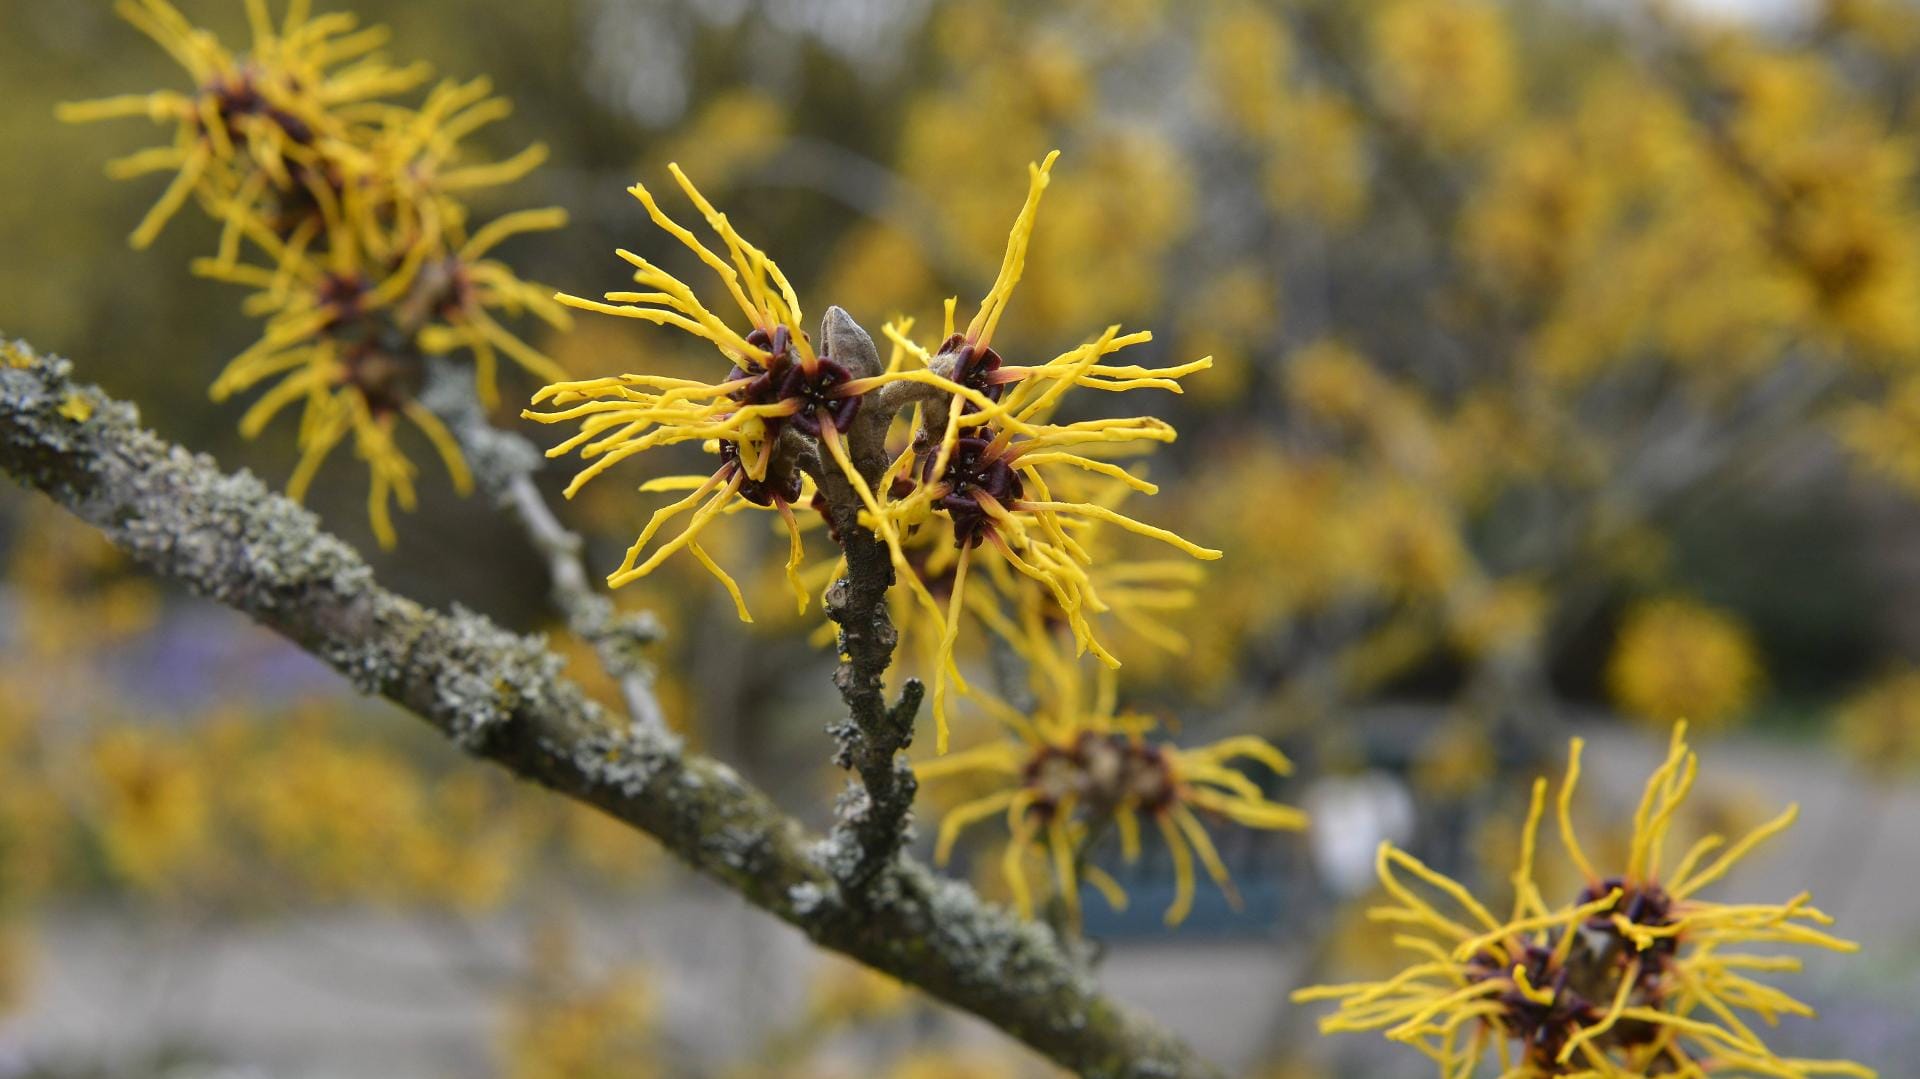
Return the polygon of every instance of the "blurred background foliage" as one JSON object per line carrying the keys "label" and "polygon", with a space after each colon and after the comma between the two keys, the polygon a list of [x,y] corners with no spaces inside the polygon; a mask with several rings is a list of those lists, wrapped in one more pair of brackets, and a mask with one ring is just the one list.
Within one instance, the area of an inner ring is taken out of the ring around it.
{"label": "blurred background foliage", "polygon": [[[1312,840],[1223,836],[1250,909],[1200,914],[1182,937],[1256,937],[1313,971],[1378,947],[1356,915],[1374,841],[1394,835],[1466,876],[1504,859],[1527,776],[1558,756],[1569,726],[1644,725],[1651,745],[1682,715],[1703,734],[1748,730],[1851,761],[1873,790],[1911,787],[1920,754],[1920,176],[1920,10],[1901,0],[1822,0],[1727,16],[1651,0],[1071,0],[1046,6],[995,0],[416,0],[361,11],[393,26],[395,54],[451,76],[490,75],[519,108],[480,140],[502,156],[538,138],[554,158],[495,206],[565,205],[571,227],[512,243],[515,270],[577,294],[606,287],[616,246],[659,249],[624,187],[677,161],[793,278],[814,311],[838,303],[871,327],[901,314],[935,326],[946,294],[977,295],[992,278],[1029,161],[1064,150],[1002,341],[1044,358],[1112,321],[1157,332],[1148,365],[1213,354],[1217,366],[1155,409],[1183,432],[1152,474],[1165,490],[1145,515],[1228,553],[1187,609],[1166,612],[1184,646],[1127,652],[1126,698],[1191,730],[1265,733],[1303,764],[1288,798],[1320,813]],[[638,964],[575,945],[575,909],[611,899],[631,910],[684,885],[641,839],[460,762],[272,640],[147,582],[51,509],[9,489],[0,495],[0,1007],[32,1007],[37,926],[80,903],[164,926],[284,919],[342,906],[525,925],[522,953],[478,977],[499,1017],[485,1066],[509,1075],[1025,1075],[1002,1046],[927,1055],[930,1013],[896,986],[824,967],[808,1003],[723,1062],[690,1050],[656,1020],[667,986]],[[139,256],[124,241],[156,191],[102,179],[98,163],[151,141],[142,124],[60,126],[55,102],[177,83],[176,70],[102,3],[1,0],[0,328],[68,356],[167,436],[280,481],[294,458],[284,430],[245,443],[204,386],[256,333],[229,289],[185,272],[214,227],[185,215]],[[661,619],[657,685],[675,724],[819,822],[838,783],[819,730],[836,711],[815,626],[773,604],[748,628],[700,571],[680,566],[620,595]],[[364,477],[344,458],[323,472],[309,501],[401,591],[550,632],[597,692],[590,652],[552,623],[539,559],[502,517],[430,480],[394,551],[375,550],[361,512]],[[579,377],[711,363],[669,335],[588,318],[536,344]],[[609,567],[651,505],[606,483],[567,507]],[[782,538],[737,530],[710,543],[722,563],[766,566],[761,594],[777,591]],[[238,43],[238,3],[202,0],[182,8]],[[86,1054],[23,1061],[20,1074],[93,1074]],[[1091,928],[1125,941],[1158,921],[1120,916]],[[1308,1075],[1318,1050],[1273,1061],[1274,1075]],[[1760,811],[1730,796],[1713,810],[1742,820]]]}

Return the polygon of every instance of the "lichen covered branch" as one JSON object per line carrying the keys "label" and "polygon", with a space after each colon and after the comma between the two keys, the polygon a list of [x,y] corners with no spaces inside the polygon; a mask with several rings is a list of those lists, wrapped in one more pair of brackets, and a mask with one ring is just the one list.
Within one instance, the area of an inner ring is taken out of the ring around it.
{"label": "lichen covered branch", "polygon": [[817,841],[726,765],[686,751],[671,736],[636,722],[615,722],[560,673],[561,661],[534,639],[510,634],[472,611],[435,611],[382,588],[354,549],[321,529],[315,517],[245,473],[231,474],[140,427],[134,409],[70,378],[70,365],[16,345],[0,345],[0,468],[97,527],[142,566],[257,619],[345,674],[359,689],[397,702],[473,753],[648,832],[689,865],[799,928],[817,943],[870,965],[990,1022],[1079,1075],[1134,1078],[1218,1075],[1179,1040],[1106,999],[1058,948],[1050,932],[987,905],[961,883],[938,879],[910,857],[891,858],[875,870],[855,903],[846,898],[839,864],[859,855],[840,840]]}
{"label": "lichen covered branch", "polygon": [[592,585],[581,557],[584,541],[560,522],[531,478],[544,461],[538,449],[525,437],[493,426],[482,409],[472,375],[466,369],[434,361],[421,402],[441,418],[457,441],[483,492],[520,525],[527,537],[547,563],[552,601],[565,617],[570,630],[593,645],[599,663],[619,688],[627,713],[636,721],[658,732],[668,728],[650,684],[649,671],[641,649],[660,638],[660,626],[648,615],[620,615],[609,598]]}

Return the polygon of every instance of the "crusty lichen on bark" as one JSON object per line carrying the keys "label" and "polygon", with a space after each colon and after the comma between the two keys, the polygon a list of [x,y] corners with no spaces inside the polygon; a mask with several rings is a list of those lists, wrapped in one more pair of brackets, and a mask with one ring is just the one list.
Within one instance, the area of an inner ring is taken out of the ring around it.
{"label": "crusty lichen on bark", "polygon": [[[141,565],[270,626],[344,674],[360,689],[397,702],[473,753],[650,833],[688,864],[797,927],[822,946],[839,951],[991,1022],[1067,1068],[1088,1076],[1134,1079],[1217,1075],[1186,1044],[1107,999],[1058,947],[1050,931],[984,903],[965,885],[936,877],[909,856],[890,856],[863,878],[845,869],[866,855],[857,826],[819,841],[725,765],[687,750],[651,725],[611,718],[560,672],[563,664],[539,639],[512,634],[470,610],[433,610],[382,588],[354,549],[322,530],[316,517],[244,472],[232,473],[141,428],[134,408],[73,380],[69,362],[39,356],[24,344],[0,342],[0,467],[92,524]],[[857,902],[849,901],[842,881],[862,878]]]}
{"label": "crusty lichen on bark", "polygon": [[519,434],[492,426],[481,404],[472,372],[439,359],[429,360],[429,374],[421,402],[442,419],[460,447],[482,491],[515,520],[547,564],[552,601],[565,617],[569,629],[592,645],[601,666],[618,687],[627,713],[633,720],[660,732],[666,730],[665,719],[653,690],[643,649],[661,636],[661,629],[651,614],[620,614],[611,599],[591,584],[582,559],[583,540],[557,520],[532,478],[545,461],[532,442]]}

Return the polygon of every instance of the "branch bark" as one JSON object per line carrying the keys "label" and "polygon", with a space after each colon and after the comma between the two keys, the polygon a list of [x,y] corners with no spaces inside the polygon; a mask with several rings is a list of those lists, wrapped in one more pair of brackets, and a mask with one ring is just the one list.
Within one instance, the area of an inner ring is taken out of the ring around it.
{"label": "branch bark", "polygon": [[[842,799],[836,836],[854,855],[841,864],[841,884],[856,898],[895,857],[911,836],[911,809],[918,783],[902,752],[910,745],[923,688],[915,679],[904,684],[898,703],[888,706],[884,684],[898,638],[886,601],[895,576],[888,546],[859,521],[863,499],[833,461],[814,459],[812,471],[836,539],[845,557],[845,573],[831,585],[825,598],[826,614],[837,626],[840,661],[833,680],[849,710],[847,718],[830,729],[838,745],[837,763],[858,773],[861,783]],[[870,488],[878,484],[887,466],[885,439],[894,412],[871,400],[864,403],[845,436],[847,456]],[[870,336],[840,307],[829,307],[822,321],[821,339],[826,354],[859,378],[878,374],[883,366]]]}
{"label": "branch bark", "polygon": [[1065,1067],[1087,1076],[1141,1079],[1219,1075],[1179,1039],[1105,998],[1044,929],[984,903],[965,885],[937,877],[909,856],[888,859],[851,903],[835,864],[859,856],[844,840],[817,841],[726,765],[683,749],[673,737],[640,722],[616,723],[559,672],[563,663],[536,639],[513,635],[470,610],[432,610],[380,586],[356,551],[321,529],[315,517],[245,473],[230,473],[140,427],[134,408],[72,380],[70,363],[0,341],[0,468],[97,527],[142,566],[254,618],[333,666],[362,691],[395,701],[472,753],[648,832],[688,864],[804,932],[812,939],[985,1019]]}
{"label": "branch bark", "polygon": [[580,556],[585,542],[555,517],[532,478],[544,461],[540,451],[524,436],[492,426],[481,405],[471,372],[445,361],[432,359],[422,403],[442,419],[460,446],[483,492],[520,525],[527,537],[547,562],[552,602],[567,620],[569,629],[593,645],[599,663],[619,688],[628,716],[660,733],[669,729],[652,689],[650,673],[641,650],[661,637],[660,625],[649,615],[620,615],[609,598],[593,586]]}

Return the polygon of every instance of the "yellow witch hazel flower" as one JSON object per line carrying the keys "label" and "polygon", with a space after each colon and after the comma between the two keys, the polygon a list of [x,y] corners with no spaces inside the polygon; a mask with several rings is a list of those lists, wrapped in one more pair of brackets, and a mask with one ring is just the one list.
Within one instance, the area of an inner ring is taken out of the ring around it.
{"label": "yellow witch hazel flower", "polygon": [[110,175],[125,179],[173,169],[174,179],[131,236],[134,247],[148,247],[167,223],[196,193],[223,217],[229,205],[239,210],[259,210],[268,196],[297,198],[306,175],[324,171],[331,143],[347,138],[339,108],[412,88],[425,78],[424,64],[395,69],[373,54],[387,39],[385,28],[360,29],[352,14],[312,15],[308,0],[294,0],[279,27],[272,22],[264,0],[246,0],[253,49],[238,56],[164,0],[118,0],[115,11],[167,51],[192,77],[194,92],[162,91],[63,105],[58,114],[69,123],[142,116],[176,126],[173,144],[138,152],[109,166]]}
{"label": "yellow witch hazel flower", "polygon": [[[984,573],[976,574],[957,611],[950,610],[959,561],[968,548],[957,545],[945,530],[924,527],[905,532],[899,543],[913,575],[935,602],[929,609],[908,589],[889,593],[890,616],[899,633],[898,653],[911,658],[909,668],[931,679],[954,656],[944,651],[948,627],[940,612],[954,613],[1025,658],[1033,641],[1025,626],[1029,618],[1066,622],[1049,588],[999,559],[985,560]],[[1189,654],[1192,643],[1168,617],[1193,606],[1205,573],[1200,565],[1188,559],[1140,557],[1111,534],[1087,531],[1079,538],[1088,555],[1087,574],[1104,614],[1126,634],[1126,643],[1138,642],[1175,656]],[[1115,508],[1134,490],[1123,483],[1090,473],[1091,481],[1066,488],[1067,497]],[[844,570],[843,559],[809,569],[804,579],[816,589]],[[832,642],[832,625],[825,625],[815,641],[822,645]],[[895,457],[905,448],[889,446]]]}
{"label": "yellow witch hazel flower", "polygon": [[[144,247],[190,197],[223,225],[217,253],[194,264],[196,273],[255,289],[242,309],[267,321],[262,338],[230,363],[211,388],[216,401],[273,382],[242,419],[242,431],[252,438],[282,409],[300,402],[299,459],[288,493],[299,499],[330,452],[349,437],[370,471],[369,518],[382,546],[395,543],[390,504],[412,508],[414,467],[396,437],[399,418],[409,420],[442,455],[457,490],[469,487],[467,469],[449,432],[417,399],[429,355],[471,351],[482,404],[495,403],[499,353],[550,381],[563,375],[558,367],[504,327],[495,315],[531,314],[557,328],[569,318],[546,289],[524,282],[490,254],[513,235],[563,226],[565,212],[552,208],[511,212],[475,229],[460,198],[465,191],[516,180],[545,157],[538,144],[502,163],[466,162],[460,140],[511,109],[483,80],[441,84],[418,109],[380,99],[417,86],[426,76],[420,64],[396,69],[373,53],[387,40],[383,28],[360,29],[350,14],[312,15],[305,0],[294,1],[276,26],[263,0],[248,0],[253,48],[237,56],[163,0],[123,0],[116,10],[178,58],[200,87],[192,94],[160,91],[62,107],[63,118],[76,121],[145,114],[176,125],[176,142],[115,164],[115,176],[175,168],[175,180],[133,236]],[[260,265],[242,259],[247,248],[260,254]]]}
{"label": "yellow witch hazel flower", "polygon": [[918,766],[919,777],[931,781],[976,774],[994,781],[997,789],[949,809],[940,824],[935,861],[946,863],[961,832],[976,822],[1002,816],[1011,835],[1000,865],[1020,913],[1031,917],[1033,899],[1024,864],[1037,849],[1051,866],[1059,897],[1070,918],[1077,920],[1080,881],[1094,885],[1117,910],[1126,907],[1125,893],[1112,876],[1086,859],[1090,848],[1110,830],[1117,834],[1123,860],[1131,864],[1141,856],[1141,817],[1150,820],[1168,847],[1176,874],[1175,895],[1164,916],[1168,925],[1178,925],[1189,913],[1195,892],[1195,858],[1231,901],[1238,901],[1227,871],[1200,817],[1204,813],[1258,829],[1298,830],[1307,820],[1299,810],[1271,801],[1253,780],[1231,764],[1238,760],[1255,760],[1281,776],[1291,772],[1291,763],[1269,743],[1255,736],[1239,736],[1194,749],[1148,739],[1154,720],[1119,708],[1113,669],[1096,664],[1090,692],[1080,664],[1051,648],[1035,647],[1034,683],[1041,705],[1031,717],[989,697],[980,698],[1003,724],[1004,737]]}
{"label": "yellow witch hazel flower", "polygon": [[305,258],[291,261],[283,272],[244,265],[207,270],[221,279],[261,289],[249,306],[269,315],[264,337],[230,362],[211,388],[215,401],[279,378],[242,416],[241,432],[254,438],[284,407],[304,403],[298,441],[302,455],[288,484],[289,497],[303,499],[320,465],[348,434],[372,473],[368,511],[376,533],[386,545],[394,540],[388,501],[395,496],[405,509],[413,505],[412,467],[394,442],[395,419],[404,415],[424,432],[443,457],[456,488],[464,492],[471,481],[457,446],[440,421],[412,396],[420,374],[417,362],[410,365],[382,346],[378,328],[413,285],[419,266],[411,262],[376,283],[353,269],[350,257],[327,269]]}
{"label": "yellow witch hazel flower", "polygon": [[[568,306],[674,327],[710,342],[733,367],[726,378],[713,382],[637,374],[547,385],[533,398],[534,405],[551,404],[555,412],[524,411],[523,417],[545,423],[580,422],[579,433],[547,451],[550,458],[577,450],[588,463],[566,488],[567,497],[619,462],[655,447],[691,442],[709,444],[722,460],[713,474],[657,478],[641,486],[643,491],[692,491],[654,514],[608,581],[615,588],[648,575],[674,553],[686,549],[725,586],[744,621],[752,621],[739,587],[699,544],[700,533],[719,516],[749,506],[774,509],[782,518],[791,540],[788,573],[802,610],[808,595],[798,576],[804,545],[791,507],[810,491],[797,435],[817,439],[852,473],[840,440],[858,413],[864,386],[845,365],[817,352],[803,328],[799,299],[778,266],[743,238],[675,164],[668,169],[728,252],[725,258],[665,212],[651,191],[639,183],[629,189],[656,225],[682,243],[716,274],[751,328],[741,333],[706,305],[688,284],[641,256],[623,249],[617,255],[634,267],[635,290],[608,292],[603,302],[563,294],[557,298]],[[645,554],[665,523],[691,512],[680,534]]]}
{"label": "yellow witch hazel flower", "polygon": [[1874,1077],[1876,1072],[1853,1062],[1781,1058],[1769,1049],[1744,1014],[1772,1026],[1783,1015],[1811,1016],[1811,1008],[1752,975],[1798,971],[1796,957],[1735,951],[1742,946],[1792,944],[1849,952],[1857,947],[1822,930],[1832,922],[1802,893],[1780,904],[1729,904],[1700,897],[1760,844],[1790,827],[1798,810],[1793,807],[1729,845],[1722,836],[1706,835],[1672,860],[1668,844],[1677,814],[1693,788],[1699,766],[1681,723],[1675,726],[1667,759],[1650,777],[1635,814],[1626,863],[1619,874],[1603,875],[1590,861],[1575,834],[1570,807],[1580,772],[1582,742],[1575,738],[1554,809],[1565,853],[1588,882],[1575,901],[1550,908],[1533,877],[1538,831],[1546,811],[1548,782],[1536,780],[1513,881],[1514,901],[1503,919],[1461,885],[1388,843],[1380,846],[1377,872],[1391,902],[1370,912],[1370,919],[1399,928],[1393,941],[1420,961],[1385,981],[1308,988],[1294,994],[1295,1001],[1338,1000],[1340,1009],[1320,1023],[1325,1032],[1380,1030],[1435,1060],[1442,1079],[1469,1079],[1491,1052],[1511,1079],[1765,1076],[1794,1079],[1828,1075]]}
{"label": "yellow witch hazel flower", "polygon": [[375,101],[353,114],[378,128],[364,135],[364,167],[373,176],[365,191],[350,192],[370,219],[394,221],[387,229],[399,236],[430,236],[468,226],[468,211],[459,199],[468,191],[507,185],[524,178],[548,158],[548,148],[536,142],[504,161],[470,162],[463,141],[479,130],[512,114],[512,102],[492,94],[492,81],[483,77],[464,82],[448,80],[436,85],[417,109]]}
{"label": "yellow witch hazel flower", "polygon": [[[579,422],[579,433],[549,451],[554,456],[578,450],[589,463],[572,481],[568,493],[621,461],[655,447],[699,441],[722,459],[712,474],[655,478],[641,490],[691,492],[654,513],[608,582],[616,586],[647,576],[677,551],[687,550],[726,586],[744,620],[750,617],[739,587],[699,544],[700,534],[720,516],[752,506],[778,511],[791,537],[788,577],[803,610],[809,592],[800,573],[804,542],[791,508],[813,486],[845,483],[864,508],[859,521],[886,542],[896,570],[937,632],[934,708],[940,746],[945,750],[947,684],[965,685],[952,658],[968,598],[969,567],[984,546],[998,565],[1044,586],[1080,649],[1119,664],[1094,634],[1089,616],[1111,609],[1089,570],[1093,529],[1108,524],[1164,542],[1201,559],[1220,556],[1167,531],[1141,523],[1112,508],[1110,498],[1064,499],[1082,475],[1098,476],[1147,494],[1156,488],[1110,459],[1175,437],[1166,423],[1143,417],[1056,423],[1052,418],[1065,392],[1078,386],[1115,392],[1147,387],[1179,391],[1179,378],[1210,366],[1209,358],[1160,369],[1102,362],[1116,351],[1151,340],[1148,333],[1121,334],[1118,328],[1042,364],[1005,364],[993,336],[1022,272],[1038,206],[1057,154],[1031,167],[1029,189],[995,283],[964,333],[954,330],[954,301],[948,301],[945,342],[933,353],[908,339],[908,326],[888,326],[893,358],[884,368],[866,336],[839,309],[829,309],[827,325],[845,327],[841,356],[817,350],[803,329],[799,300],[776,264],[744,238],[675,165],[669,171],[725,250],[721,254],[672,218],[643,184],[629,189],[651,218],[716,275],[748,326],[738,330],[700,299],[692,287],[642,256],[622,250],[639,290],[609,292],[600,300],[560,296],[568,306],[674,327],[712,344],[733,367],[726,379],[707,381],[634,374],[547,386],[533,400],[552,409],[524,413],[540,423]],[[888,463],[862,470],[853,459],[849,435],[857,420]],[[882,445],[894,419],[906,418],[913,435],[896,451]],[[686,514],[679,535],[652,546],[667,522]],[[950,543],[952,555],[930,553],[939,542]],[[948,595],[934,597],[930,574]]]}
{"label": "yellow witch hazel flower", "polygon": [[[967,595],[967,573],[975,551],[985,548],[1018,573],[1045,587],[1075,638],[1077,652],[1091,652],[1111,667],[1120,663],[1096,636],[1089,615],[1109,610],[1088,569],[1087,531],[1103,523],[1158,540],[1199,559],[1217,559],[1221,553],[1130,517],[1099,501],[1070,501],[1055,496],[1077,471],[1102,475],[1148,495],[1158,488],[1105,457],[1137,452],[1176,437],[1171,425],[1147,416],[1058,423],[1051,421],[1065,393],[1076,386],[1113,392],[1152,387],[1180,393],[1178,379],[1211,366],[1211,357],[1163,369],[1101,362],[1117,351],[1152,340],[1147,331],[1122,335],[1117,327],[1043,364],[1006,364],[994,346],[995,331],[1023,271],[1040,202],[1058,152],[1030,168],[1029,195],[1015,222],[996,281],[964,332],[955,332],[953,299],[946,304],[946,339],[934,354],[914,344],[895,326],[886,335],[925,366],[922,370],[893,370],[883,377],[921,383],[946,394],[945,404],[922,401],[913,444],[893,461],[880,486],[889,499],[885,507],[869,492],[869,508],[903,578],[929,615],[945,625],[935,677],[934,711],[941,748],[946,740],[946,690],[949,680],[967,689],[951,657]],[[904,536],[942,519],[957,551],[944,611],[904,551]]]}

